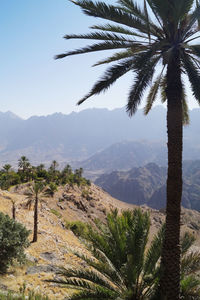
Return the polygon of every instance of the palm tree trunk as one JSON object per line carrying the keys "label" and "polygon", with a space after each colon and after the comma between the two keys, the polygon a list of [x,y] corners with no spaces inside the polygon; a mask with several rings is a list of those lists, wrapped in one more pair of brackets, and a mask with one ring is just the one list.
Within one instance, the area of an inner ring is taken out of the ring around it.
{"label": "palm tree trunk", "polygon": [[37,195],[35,199],[34,212],[34,230],[32,243],[35,242],[37,242],[38,226],[38,197]]}
{"label": "palm tree trunk", "polygon": [[12,204],[12,217],[15,221],[16,217],[16,209],[14,201]]}
{"label": "palm tree trunk", "polygon": [[182,137],[183,133],[182,124],[182,86],[181,79],[180,60],[178,56],[168,65],[167,76],[167,87],[166,91],[168,108],[167,113],[168,152],[168,166],[167,189],[166,223],[166,228],[164,244],[163,246],[161,263],[162,267],[162,274],[160,286],[162,296],[161,299],[174,300],[180,299],[180,223],[181,209],[182,187],[182,143],[183,145]]}

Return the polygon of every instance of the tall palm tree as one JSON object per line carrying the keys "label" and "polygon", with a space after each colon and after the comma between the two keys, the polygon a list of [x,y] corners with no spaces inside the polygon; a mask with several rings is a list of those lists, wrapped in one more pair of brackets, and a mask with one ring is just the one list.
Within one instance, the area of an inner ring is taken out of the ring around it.
{"label": "tall palm tree", "polygon": [[196,44],[195,40],[199,38],[200,5],[198,0],[145,0],[142,8],[133,0],[116,0],[116,6],[90,0],[73,0],[74,4],[80,6],[83,12],[87,15],[110,21],[109,23],[92,26],[95,31],[87,34],[76,34],[66,35],[64,39],[84,39],[100,41],[88,46],[56,56],[57,60],[71,55],[81,54],[104,50],[121,50],[102,60],[98,61],[95,65],[115,63],[108,68],[103,76],[93,87],[89,93],[77,103],[80,104],[90,97],[105,91],[118,79],[129,71],[133,72],[133,84],[128,95],[127,111],[131,117],[136,112],[146,88],[151,85],[144,112],[147,114],[151,108],[161,88],[163,101],[167,100],[168,163],[167,194],[166,219],[166,232],[162,255],[163,274],[161,282],[162,298],[173,300],[180,299],[180,220],[182,189],[182,129],[184,121],[188,122],[187,107],[184,90],[183,73],[188,76],[194,96],[200,104],[200,76],[199,72],[200,60],[200,44]]}
{"label": "tall palm tree", "polygon": [[[83,251],[72,250],[74,254],[85,262],[84,267],[73,267],[61,268],[58,273],[63,277],[56,278],[53,282],[77,289],[78,292],[67,299],[71,300],[88,299],[93,300],[97,299],[108,300],[141,300],[160,299],[157,294],[158,282],[160,274],[160,257],[164,236],[165,226],[162,226],[149,245],[146,243],[148,242],[150,219],[148,213],[142,213],[140,209],[133,211],[124,211],[120,217],[115,210],[107,217],[108,222],[106,226],[101,224],[101,222],[97,223],[98,231],[90,227],[86,235],[84,235],[86,247],[91,255],[83,254]],[[186,233],[182,238],[181,247],[181,271],[181,293],[182,299],[200,299],[200,280],[193,275],[200,270],[200,252],[188,252],[195,239],[190,234]]]}
{"label": "tall palm tree", "polygon": [[42,198],[44,187],[42,183],[40,182],[34,182],[32,186],[30,187],[26,193],[27,198],[28,200],[26,204],[26,206],[30,209],[33,203],[34,205],[34,223],[33,238],[32,243],[37,242],[38,232],[38,207],[39,201],[40,201],[44,200]]}

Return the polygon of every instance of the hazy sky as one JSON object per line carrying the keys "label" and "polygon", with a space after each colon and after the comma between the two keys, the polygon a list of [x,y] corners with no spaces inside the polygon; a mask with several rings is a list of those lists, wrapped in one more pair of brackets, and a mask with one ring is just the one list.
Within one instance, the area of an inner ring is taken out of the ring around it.
{"label": "hazy sky", "polygon": [[[68,113],[91,107],[106,107],[110,109],[117,107],[121,107],[125,105],[132,77],[127,75],[113,86],[106,94],[92,98],[80,107],[76,107],[76,102],[84,95],[88,92],[95,80],[99,78],[105,69],[105,66],[92,68],[91,65],[101,58],[106,57],[108,52],[93,54],[89,54],[74,56],[60,60],[53,60],[54,55],[88,44],[88,41],[68,41],[61,38],[67,33],[84,33],[89,32],[88,27],[93,24],[100,24],[99,20],[83,15],[79,8],[67,0],[0,0],[0,32],[1,40],[0,55],[1,59],[0,86],[0,111],[5,111],[9,110],[24,118],[34,115],[45,115],[57,112]],[[195,103],[192,99],[190,102],[190,108],[195,107]]]}

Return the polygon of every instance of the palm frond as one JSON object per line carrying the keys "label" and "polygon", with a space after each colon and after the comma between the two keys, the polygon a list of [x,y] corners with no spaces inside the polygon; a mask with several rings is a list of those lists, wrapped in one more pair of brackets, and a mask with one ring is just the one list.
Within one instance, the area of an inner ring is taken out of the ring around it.
{"label": "palm frond", "polygon": [[184,18],[188,14],[192,7],[194,0],[180,0],[178,1],[174,1],[173,4],[173,19],[176,20],[177,23],[181,22]]}
{"label": "palm frond", "polygon": [[[88,0],[81,0],[77,1],[71,1],[76,5],[80,6],[85,14],[90,16],[97,17],[108,20],[125,25],[132,28],[136,29],[145,34],[148,34],[148,29],[147,31],[146,25],[141,19],[132,15],[131,14],[124,11],[123,10],[112,5],[108,5],[103,2],[95,2]],[[150,32],[153,34],[154,36],[154,32]]]}
{"label": "palm frond", "polygon": [[64,38],[67,39],[77,39],[100,40],[116,41],[129,42],[131,43],[135,41],[134,40],[129,38],[124,37],[124,36],[112,33],[93,32],[88,34],[84,34],[76,35],[78,34],[65,35]]}
{"label": "palm frond", "polygon": [[167,98],[166,92],[167,78],[166,76],[163,76],[160,83],[161,98],[161,102],[164,103],[166,102]]}
{"label": "palm frond", "polygon": [[107,24],[103,24],[105,25],[96,25],[89,27],[92,29],[100,30],[105,31],[111,32],[114,33],[118,33],[128,35],[135,37],[138,37],[145,38],[147,37],[143,34],[140,34],[133,31],[133,30],[134,29],[130,30],[129,29],[119,25]]}
{"label": "palm frond", "polygon": [[150,25],[149,16],[146,3],[146,0],[144,0],[144,12],[147,26],[148,34],[149,42],[151,42],[151,34]]}
{"label": "palm frond", "polygon": [[160,58],[160,56],[150,60],[143,65],[139,71],[137,71],[137,76],[136,74],[135,82],[129,94],[127,107],[127,111],[131,117],[136,111],[141,101],[142,96],[144,91],[149,84],[153,76],[155,67]]}
{"label": "palm frond", "polygon": [[193,54],[200,58],[200,45],[198,44],[196,45],[190,45],[189,48],[190,49],[194,52],[191,54]]}
{"label": "palm frond", "polygon": [[90,97],[96,94],[98,94],[106,90],[118,79],[123,75],[127,73],[127,72],[131,70],[133,62],[133,59],[127,59],[125,61],[113,66],[107,70],[102,78],[95,84],[90,92],[78,102],[78,106]]}
{"label": "palm frond", "polygon": [[151,243],[151,245],[146,254],[146,257],[144,265],[144,275],[153,273],[156,268],[156,264],[157,264],[160,258],[161,254],[162,247],[164,238],[165,228],[165,223],[160,229],[156,235]]}
{"label": "palm frond", "polygon": [[181,280],[181,295],[183,299],[192,299],[199,300],[200,298],[200,280],[198,279],[194,276],[189,276]]}
{"label": "palm frond", "polygon": [[153,12],[159,21],[160,22],[165,23],[169,16],[171,6],[171,2],[167,1],[151,0],[147,0],[147,1]]}
{"label": "palm frond", "polygon": [[200,102],[200,74],[193,62],[187,54],[183,54],[182,56],[182,60],[186,71],[190,82],[193,93],[193,94],[198,102],[199,104]]}
{"label": "palm frond", "polygon": [[195,239],[194,235],[190,234],[189,232],[185,232],[183,236],[181,238],[181,255],[184,255],[194,243]]}
{"label": "palm frond", "polygon": [[116,53],[113,55],[103,60],[101,60],[94,64],[93,66],[96,66],[109,63],[126,58],[131,57],[135,54],[139,52],[143,51],[147,49],[146,46],[141,46],[139,47],[134,47],[134,49],[130,49],[125,51],[123,51]]}
{"label": "palm frond", "polygon": [[142,11],[137,4],[137,3],[131,0],[118,0],[119,5],[120,3],[120,8],[125,11],[129,13],[142,20],[146,26],[147,30],[147,32],[148,38],[152,32],[153,32],[156,37],[161,37],[162,35],[162,30],[156,24],[151,22],[149,17],[146,5],[146,2],[144,2],[144,10]]}
{"label": "palm frond", "polygon": [[94,257],[94,258],[88,256],[84,254],[79,251],[74,251],[73,249],[72,253],[82,260],[87,263],[87,265],[95,269],[98,273],[99,274],[103,275],[104,281],[105,279],[107,280],[105,285],[106,287],[107,281],[111,282],[116,286],[121,289],[122,289],[124,284],[120,274],[112,263],[109,259],[103,252],[93,247],[91,248],[89,248],[89,249]]}
{"label": "palm frond", "polygon": [[101,288],[97,287],[95,291],[87,290],[82,291],[76,294],[71,295],[73,296],[68,297],[68,300],[93,300],[97,299],[102,300],[112,300],[117,299],[118,295],[116,292],[112,292],[104,288]]}
{"label": "palm frond", "polygon": [[138,43],[130,43],[118,41],[107,41],[101,43],[90,45],[92,46],[87,46],[83,48],[78,49],[61,54],[58,55],[54,58],[57,59],[63,58],[65,57],[79,54],[83,54],[93,52],[105,50],[110,50],[124,48],[131,48],[135,46],[140,46],[140,44]]}
{"label": "palm frond", "polygon": [[186,94],[185,89],[183,83],[182,85],[182,115],[183,125],[185,126],[189,125],[190,121],[189,112],[189,110],[186,98]]}
{"label": "palm frond", "polygon": [[[196,0],[196,7],[199,8],[200,7],[200,3],[199,0]],[[200,30],[200,19],[198,19],[198,30]]]}
{"label": "palm frond", "polygon": [[190,20],[187,25],[184,32],[184,33],[186,37],[187,32],[192,28],[196,21],[197,23],[200,19],[200,6],[197,5],[197,6],[193,12],[190,16]]}
{"label": "palm frond", "polygon": [[184,255],[184,257],[182,259],[181,266],[181,270],[182,274],[187,275],[195,274],[196,272],[200,270],[200,252],[191,252],[188,254]]}
{"label": "palm frond", "polygon": [[91,289],[95,286],[101,286],[107,288],[112,291],[115,291],[117,287],[115,286],[113,282],[111,285],[111,279],[109,279],[109,280],[105,277],[99,272],[92,268],[85,268],[87,269],[80,268],[68,269],[62,268],[58,273],[58,275],[62,275],[65,279],[67,281],[66,284],[74,285],[79,287]]}
{"label": "palm frond", "polygon": [[162,78],[162,74],[164,69],[164,67],[161,73],[154,82],[154,83],[151,88],[148,95],[147,100],[147,102],[144,108],[144,114],[147,115],[151,109],[154,102],[155,102],[156,98],[157,95],[159,90],[160,84]]}

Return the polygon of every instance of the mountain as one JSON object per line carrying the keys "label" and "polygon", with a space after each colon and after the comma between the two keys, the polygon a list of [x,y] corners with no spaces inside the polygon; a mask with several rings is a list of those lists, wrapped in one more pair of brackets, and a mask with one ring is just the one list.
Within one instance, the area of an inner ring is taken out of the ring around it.
{"label": "mountain", "polygon": [[[34,116],[26,120],[22,120],[10,112],[4,113],[0,113],[0,163],[7,163],[16,164],[17,159],[22,155],[26,155],[31,161],[34,164],[42,162],[48,163],[54,159],[62,163],[66,163],[76,160],[82,161],[87,159],[96,153],[116,143],[120,143],[124,141],[137,141],[158,142],[165,148],[166,146],[166,109],[161,106],[155,106],[147,117],[143,116],[143,111],[139,110],[132,118],[128,117],[124,108],[120,108],[110,111],[106,109],[90,109],[84,110],[78,113],[74,112],[68,115],[57,113],[47,116]],[[200,121],[199,117],[199,109],[195,109],[190,112],[191,118],[191,125],[184,129],[184,135],[185,145],[192,145],[196,150],[196,155],[198,155],[200,145],[199,136]],[[188,155],[186,159],[192,159]]]}
{"label": "mountain", "polygon": [[[105,173],[109,173],[116,170],[120,171],[124,171],[136,167],[143,166],[151,162],[153,162],[161,166],[167,166],[167,149],[166,145],[164,146],[163,142],[139,141],[124,141],[119,143],[116,143],[103,150],[98,152],[89,158],[83,161],[71,164],[75,167],[83,167],[85,176],[93,180],[97,179],[101,175]],[[195,160],[199,158],[199,145],[195,143],[196,144],[185,143],[183,153],[183,159],[186,160],[188,159]]]}
{"label": "mountain", "polygon": [[[166,198],[166,177],[167,171],[165,167],[160,167],[154,163],[150,163],[143,167],[133,168],[128,171],[116,171],[102,175],[94,182],[114,197],[122,201],[138,205],[145,205],[157,209],[165,208]],[[187,208],[191,209],[200,210],[200,161],[186,161],[183,165],[183,188],[182,205]]]}
{"label": "mountain", "polygon": [[[105,149],[95,154],[88,159],[84,161],[77,163],[77,166],[80,165],[83,167],[85,176],[86,176],[94,180],[102,174],[111,172],[117,170],[128,170],[132,168],[146,165],[147,163],[154,162],[160,165],[166,165],[167,161],[167,148],[163,147],[162,142],[138,141],[124,141],[120,143],[116,143]],[[76,164],[73,165],[76,166]]]}

